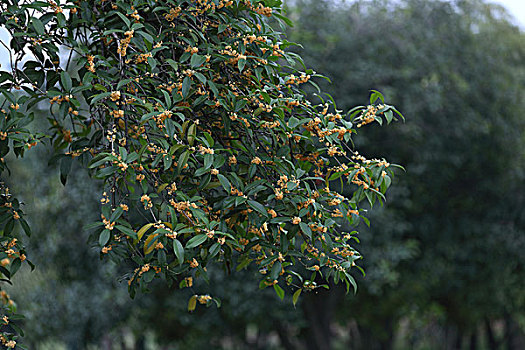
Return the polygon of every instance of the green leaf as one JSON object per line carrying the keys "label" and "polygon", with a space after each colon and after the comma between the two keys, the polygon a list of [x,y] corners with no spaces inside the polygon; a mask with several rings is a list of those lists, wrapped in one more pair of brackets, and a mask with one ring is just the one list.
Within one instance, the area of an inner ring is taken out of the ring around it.
{"label": "green leaf", "polygon": [[288,127],[292,129],[296,128],[300,123],[299,119],[296,118],[292,116],[288,121]]}
{"label": "green leaf", "polygon": [[131,25],[131,21],[123,14],[119,12],[116,12],[116,13],[125,23],[128,29]]}
{"label": "green leaf", "polygon": [[349,286],[348,282],[351,284],[354,290],[354,294],[358,293],[357,292],[357,284],[354,278],[348,272],[344,271],[344,273],[347,279],[347,294],[349,291]]}
{"label": "green leaf", "polygon": [[83,230],[90,230],[98,227],[103,225],[105,224],[101,221],[99,221],[83,226]]}
{"label": "green leaf", "polygon": [[154,225],[153,223],[151,223],[144,225],[137,233],[137,240],[138,240],[142,239],[143,235],[147,232],[148,229]]}
{"label": "green leaf", "polygon": [[59,27],[65,27],[66,25],[66,20],[65,15],[61,12],[60,12],[56,14],[56,18],[59,25]]}
{"label": "green leaf", "polygon": [[184,261],[184,249],[180,241],[176,239],[174,239],[173,242],[173,249],[176,256],[180,265],[182,265]]}
{"label": "green leaf", "polygon": [[33,16],[31,20],[35,30],[38,35],[44,35],[45,33],[45,28],[42,22],[38,18],[34,17]]}
{"label": "green leaf", "polygon": [[182,93],[184,98],[187,98],[192,84],[192,81],[190,77],[186,76],[183,81],[182,88]]}
{"label": "green leaf", "polygon": [[110,222],[114,222],[120,218],[120,217],[123,213],[124,212],[122,207],[118,206],[112,214],[110,218]]}
{"label": "green leaf", "polygon": [[230,182],[224,175],[220,174],[216,175],[218,176],[219,182],[220,182],[222,186],[228,194],[231,193],[231,186]]}
{"label": "green leaf", "polygon": [[386,175],[385,174],[384,181],[386,188],[388,188],[391,184],[391,180],[390,176]]}
{"label": "green leaf", "polygon": [[299,289],[293,294],[293,298],[292,299],[294,307],[296,306],[297,302],[302,291],[302,289]]}
{"label": "green leaf", "polygon": [[215,143],[214,139],[212,137],[208,132],[204,132],[204,134],[208,144],[208,147],[213,147]]}
{"label": "green leaf", "polygon": [[271,279],[276,280],[278,277],[282,269],[282,265],[280,261],[276,261],[273,265],[270,273],[270,277]]}
{"label": "green leaf", "polygon": [[94,95],[90,103],[91,103],[92,106],[102,99],[107,97],[110,96],[111,92],[105,92],[100,94]]}
{"label": "green leaf", "polygon": [[210,247],[209,252],[209,259],[211,259],[213,258],[219,253],[221,245],[219,243],[215,243]]}
{"label": "green leaf", "polygon": [[136,232],[129,228],[125,226],[121,225],[116,225],[115,227],[121,232],[132,238],[137,239],[137,235]]}
{"label": "green leaf", "polygon": [[178,63],[175,61],[171,59],[167,59],[166,61],[176,72],[178,69]]}
{"label": "green leaf", "polygon": [[154,70],[156,68],[157,64],[157,60],[152,57],[148,57],[147,60],[147,61],[151,68],[151,70]]}
{"label": "green leaf", "polygon": [[145,255],[149,254],[150,253],[154,250],[156,243],[159,237],[159,234],[155,233],[152,234],[147,237],[147,238],[144,243],[143,250]]}
{"label": "green leaf", "polygon": [[219,92],[217,86],[210,80],[207,81],[207,82],[215,97],[218,97],[219,96]]}
{"label": "green leaf", "polygon": [[189,299],[188,306],[188,311],[191,312],[195,310],[197,301],[197,297],[198,296],[194,295]]}
{"label": "green leaf", "polygon": [[187,242],[186,247],[188,249],[196,247],[200,245],[206,241],[208,237],[207,236],[206,234],[200,234],[198,235],[193,237]]}
{"label": "green leaf", "polygon": [[389,110],[384,113],[384,114],[387,121],[387,125],[388,124],[392,121],[393,117],[393,113],[392,110]]}
{"label": "green leaf", "polygon": [[168,154],[167,154],[162,157],[164,166],[164,170],[166,170],[170,168],[172,164],[173,160],[172,156]]}
{"label": "green leaf", "polygon": [[285,293],[283,289],[277,284],[274,284],[273,286],[275,291],[277,295],[281,300],[282,301],[284,299]]}
{"label": "green leaf", "polygon": [[190,64],[192,68],[196,68],[202,66],[202,65],[206,60],[207,59],[203,56],[197,54],[193,54],[190,61]]}
{"label": "green leaf", "polygon": [[220,23],[218,27],[218,31],[219,35],[221,33],[229,27],[229,24],[227,23]]}
{"label": "green leaf", "polygon": [[293,22],[288,18],[280,14],[274,12],[272,15],[281,20],[285,22],[288,26],[293,27]]}
{"label": "green leaf", "polygon": [[188,128],[188,133],[187,137],[189,145],[192,146],[195,140],[196,136],[196,124],[191,124]]}
{"label": "green leaf", "polygon": [[300,221],[299,226],[304,234],[310,239],[312,239],[312,232],[310,227],[305,223]]}
{"label": "green leaf", "polygon": [[21,262],[20,258],[15,258],[17,259],[13,260],[10,266],[9,270],[11,275],[10,275],[11,277],[15,275],[15,274],[19,269],[21,266]]}
{"label": "green leaf", "polygon": [[102,159],[93,158],[93,159],[88,166],[89,170],[90,169],[96,168],[102,165],[107,162],[109,157],[104,156]]}
{"label": "green leaf", "polygon": [[152,43],[154,43],[154,38],[149,34],[145,32],[141,31],[137,31],[138,34],[140,35],[149,42]]}
{"label": "green leaf", "polygon": [[188,161],[189,157],[189,152],[187,149],[186,151],[182,153],[179,157],[177,166],[178,172],[179,174]]}
{"label": "green leaf", "polygon": [[384,102],[384,98],[382,94],[379,91],[375,90],[371,90],[370,100],[370,104],[371,104],[375,103],[379,98],[383,104]]}
{"label": "green leaf", "polygon": [[65,157],[61,159],[60,170],[60,178],[63,185],[66,185],[67,177],[69,174],[71,169],[72,161],[72,157]]}
{"label": "green leaf", "polygon": [[32,232],[30,227],[24,218],[20,218],[19,221],[25,233],[28,237],[30,237]]}
{"label": "green leaf", "polygon": [[205,84],[207,80],[207,78],[202,74],[198,72],[194,72],[196,73],[194,75],[198,78],[201,83]]}
{"label": "green leaf", "polygon": [[108,229],[104,229],[100,234],[99,238],[99,242],[100,246],[105,246],[109,240],[110,238],[110,232]]}
{"label": "green leaf", "polygon": [[238,62],[238,68],[240,72],[242,72],[245,66],[247,61],[245,60],[247,59],[239,59]]}
{"label": "green leaf", "polygon": [[218,309],[219,308],[221,307],[221,300],[215,297],[215,298],[212,299],[215,303]]}
{"label": "green leaf", "polygon": [[72,89],[72,81],[71,77],[68,72],[64,71],[62,71],[60,75],[61,83],[61,84],[64,89],[64,90],[69,91]]}
{"label": "green leaf", "polygon": [[250,200],[247,201],[248,205],[266,217],[268,215],[265,207],[260,203],[256,201]]}

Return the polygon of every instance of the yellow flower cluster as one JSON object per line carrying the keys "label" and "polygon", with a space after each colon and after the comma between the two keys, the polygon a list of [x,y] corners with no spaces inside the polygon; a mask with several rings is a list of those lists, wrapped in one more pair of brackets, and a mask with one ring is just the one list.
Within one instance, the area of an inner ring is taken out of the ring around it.
{"label": "yellow flower cluster", "polygon": [[176,6],[178,7],[172,8],[170,9],[169,13],[165,14],[164,16],[167,20],[171,22],[172,21],[177,17],[178,17],[182,10],[180,6]]}
{"label": "yellow flower cluster", "polygon": [[112,101],[116,101],[120,99],[121,95],[120,91],[113,91],[112,93],[111,91],[110,98]]}
{"label": "yellow flower cluster", "polygon": [[114,227],[116,223],[114,222],[110,222],[110,220],[106,218],[102,213],[101,216],[101,217],[106,229],[111,230],[109,231],[113,230]]}
{"label": "yellow flower cluster", "polygon": [[140,15],[139,15],[137,10],[132,6],[131,5],[131,9],[135,11],[131,14],[129,16],[133,18],[137,23],[140,19]]}
{"label": "yellow flower cluster", "polygon": [[260,2],[256,8],[251,7],[254,9],[255,13],[256,12],[267,17],[271,17],[273,9],[265,6],[261,3]]}
{"label": "yellow flower cluster", "polygon": [[141,198],[140,201],[141,201],[143,205],[145,210],[151,209],[153,206],[153,204],[150,197],[148,195],[144,194]]}
{"label": "yellow flower cluster", "polygon": [[127,49],[131,40],[132,39],[134,34],[134,30],[129,30],[131,31],[127,31],[123,34],[126,36],[124,39],[120,40],[120,44],[117,50],[117,53],[121,55],[122,57],[126,56],[127,52]]}
{"label": "yellow flower cluster", "polygon": [[135,57],[135,62],[138,64],[142,63],[147,61],[148,58],[152,57],[152,54],[150,53],[146,53],[144,54],[140,54]]}
{"label": "yellow flower cluster", "polygon": [[124,111],[122,110],[113,110],[109,113],[116,119],[125,117],[124,116]]}
{"label": "yellow flower cluster", "polygon": [[90,72],[95,73],[94,56],[90,55],[87,55],[87,63],[85,67],[90,71]]}
{"label": "yellow flower cluster", "polygon": [[212,297],[208,295],[199,295],[201,296],[197,296],[197,301],[201,304],[205,304],[209,301],[212,300]]}
{"label": "yellow flower cluster", "polygon": [[214,150],[210,148],[199,145],[198,148],[198,152],[201,154],[214,154]]}
{"label": "yellow flower cluster", "polygon": [[311,76],[304,73],[302,73],[300,77],[297,77],[294,75],[293,74],[289,76],[287,82],[286,80],[286,84],[292,85],[295,84],[300,84],[308,82],[311,77]]}
{"label": "yellow flower cluster", "polygon": [[[66,96],[56,96],[50,99],[49,102],[50,104],[54,104],[55,103],[60,104],[64,101],[69,102],[70,100],[70,96],[68,95],[64,95]],[[18,109],[17,105],[14,106],[14,108],[12,104],[11,107],[12,108]]]}
{"label": "yellow flower cluster", "polygon": [[103,192],[102,197],[100,201],[102,205],[109,203],[110,201],[109,197],[108,197],[106,192]]}
{"label": "yellow flower cluster", "polygon": [[247,56],[240,53],[239,53],[229,45],[227,45],[224,49],[219,52],[223,55],[232,56],[227,62],[231,64],[235,64],[241,59],[247,59]]}
{"label": "yellow flower cluster", "polygon": [[62,13],[63,11],[62,7],[58,5],[55,1],[51,0],[47,0],[47,2],[51,7],[54,10],[55,14]]}
{"label": "yellow flower cluster", "polygon": [[368,124],[374,121],[375,120],[375,116],[377,112],[378,108],[376,106],[370,105],[368,105],[366,111],[365,111],[355,120],[360,122],[357,125],[358,129],[359,128],[364,125]]}

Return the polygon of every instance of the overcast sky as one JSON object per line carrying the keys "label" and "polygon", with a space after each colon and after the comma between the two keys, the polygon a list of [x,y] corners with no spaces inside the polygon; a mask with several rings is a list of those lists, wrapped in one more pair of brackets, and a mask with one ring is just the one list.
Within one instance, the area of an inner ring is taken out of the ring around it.
{"label": "overcast sky", "polygon": [[525,30],[525,0],[491,0],[491,2],[498,3],[506,7],[513,17],[517,20],[517,24],[523,29]]}

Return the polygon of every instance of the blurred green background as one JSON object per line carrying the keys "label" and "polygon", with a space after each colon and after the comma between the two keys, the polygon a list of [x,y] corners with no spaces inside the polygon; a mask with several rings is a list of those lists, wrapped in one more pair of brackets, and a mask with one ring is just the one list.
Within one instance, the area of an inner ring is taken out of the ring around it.
{"label": "blurred green background", "polygon": [[359,293],[346,295],[339,287],[303,295],[295,309],[289,295],[282,303],[271,290],[258,290],[257,270],[240,271],[229,276],[212,272],[211,293],[223,300],[222,308],[199,308],[191,315],[185,310],[190,290],[169,289],[160,282],[150,293],[129,299],[126,283],[115,281],[120,269],[110,262],[102,262],[82,227],[98,218],[100,190],[80,169],[63,188],[56,168],[47,165],[48,151],[40,146],[28,153],[29,158],[14,165],[10,183],[24,201],[33,233],[27,251],[38,269],[21,271],[10,293],[26,316],[24,342],[32,349],[427,349],[525,349],[525,33],[512,24],[503,8],[480,1],[432,1],[414,0],[392,1],[348,1],[288,0],[288,15],[296,25],[286,30],[290,40],[302,44],[293,49],[304,57],[306,65],[330,78],[332,83],[318,82],[344,110],[366,101],[370,89],[379,89],[408,119],[389,127],[365,126],[354,141],[366,157],[383,156],[408,170],[397,174],[386,205],[368,214],[373,224],[359,228],[366,277],[359,277]]}

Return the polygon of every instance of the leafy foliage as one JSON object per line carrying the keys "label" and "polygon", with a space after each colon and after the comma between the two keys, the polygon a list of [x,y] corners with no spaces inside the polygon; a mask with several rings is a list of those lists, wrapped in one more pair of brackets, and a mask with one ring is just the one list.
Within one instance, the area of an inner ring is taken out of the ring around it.
{"label": "leafy foliage", "polygon": [[[382,202],[391,181],[391,166],[383,159],[366,159],[348,145],[357,128],[373,122],[389,123],[402,115],[392,106],[386,104],[380,92],[372,91],[368,105],[356,107],[344,114],[330,97],[319,92],[317,104],[309,101],[300,85],[309,83],[317,90],[313,71],[305,68],[299,56],[286,50],[292,44],[268,24],[271,17],[283,25],[290,21],[282,15],[281,1],[163,0],[46,2],[13,0],[1,3],[0,23],[11,33],[12,72],[2,72],[0,90],[9,107],[2,110],[2,157],[11,149],[18,157],[34,145],[49,139],[56,151],[52,161],[60,163],[61,180],[65,185],[73,162],[88,168],[93,178],[103,180],[101,220],[90,226],[104,256],[134,265],[126,276],[131,296],[158,277],[183,288],[191,286],[198,276],[208,281],[207,266],[217,261],[229,272],[256,263],[263,276],[259,287],[272,286],[282,300],[287,289],[308,291],[320,287],[316,281],[317,274],[356,288],[350,269],[361,256],[350,244],[356,232],[343,232],[338,217],[357,225],[362,215],[359,205],[363,200]],[[17,222],[29,233],[16,200],[4,191],[3,239],[12,242],[10,233]],[[50,131],[34,133],[24,128],[32,121],[31,107],[48,103]],[[188,310],[199,304],[220,303],[208,295],[195,295],[189,299]],[[21,264],[23,248],[9,255],[11,269]],[[345,181],[354,187],[348,197],[336,192]],[[2,272],[8,277],[14,273],[3,267]],[[27,51],[34,57],[23,61]],[[68,50],[66,60],[59,50]]]}

